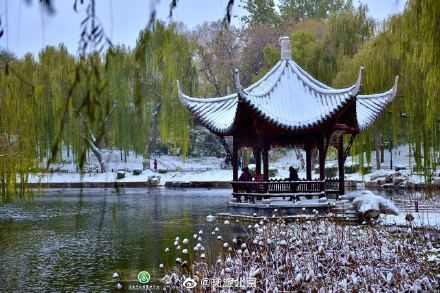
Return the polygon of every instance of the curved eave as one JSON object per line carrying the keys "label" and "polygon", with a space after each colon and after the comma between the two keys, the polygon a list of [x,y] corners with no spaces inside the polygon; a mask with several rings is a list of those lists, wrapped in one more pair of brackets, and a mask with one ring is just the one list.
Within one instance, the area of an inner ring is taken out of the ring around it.
{"label": "curved eave", "polygon": [[364,95],[358,95],[356,99],[356,116],[359,130],[364,130],[371,126],[378,117],[383,111],[386,107],[395,97],[397,93],[398,81],[399,77],[396,75],[394,86],[389,90],[383,93],[378,94]]}
{"label": "curved eave", "polygon": [[230,133],[235,123],[238,102],[238,98],[237,94],[229,95],[218,98],[196,98],[185,95],[182,91],[178,81],[178,95],[181,102],[193,115],[200,122],[211,131],[220,135],[226,135]]}

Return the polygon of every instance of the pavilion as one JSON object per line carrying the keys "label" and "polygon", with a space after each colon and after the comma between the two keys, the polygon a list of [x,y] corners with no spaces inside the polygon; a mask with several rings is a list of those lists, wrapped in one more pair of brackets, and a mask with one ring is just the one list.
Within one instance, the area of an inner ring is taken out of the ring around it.
{"label": "pavilion", "polygon": [[[261,79],[247,88],[243,88],[240,83],[239,71],[235,70],[236,93],[216,98],[196,98],[185,95],[178,86],[179,99],[201,123],[212,132],[221,137],[223,142],[225,136],[233,136],[232,158],[234,195],[239,200],[242,195],[248,196],[252,192],[265,196],[285,196],[292,192],[287,182],[277,183],[269,181],[269,159],[268,152],[271,147],[286,147],[290,146],[303,147],[306,153],[306,181],[301,181],[302,186],[295,187],[295,192],[319,192],[320,196],[331,191],[340,194],[344,194],[344,164],[356,134],[370,126],[396,95],[398,80],[396,75],[394,86],[384,93],[369,95],[360,95],[362,83],[362,68],[360,68],[356,83],[346,88],[336,89],[322,83],[314,78],[292,60],[290,39],[284,36],[280,39],[281,47],[281,60]],[[246,192],[240,191],[244,183],[238,181],[238,152],[243,146],[252,148],[256,164],[256,174],[262,174],[262,183],[245,183],[254,186],[251,192],[247,188]],[[332,184],[325,177],[325,162],[327,150],[330,145],[338,149],[339,178]],[[319,152],[319,180],[312,182],[312,167],[311,152],[315,147]],[[348,145],[344,148],[344,135],[351,135]]]}

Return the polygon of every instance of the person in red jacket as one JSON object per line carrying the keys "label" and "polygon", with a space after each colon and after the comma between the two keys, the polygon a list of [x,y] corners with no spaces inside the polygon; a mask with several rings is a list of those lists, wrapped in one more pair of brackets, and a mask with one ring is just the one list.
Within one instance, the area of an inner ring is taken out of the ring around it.
{"label": "person in red jacket", "polygon": [[154,159],[153,165],[154,167],[155,172],[157,169],[157,164],[158,166],[157,159]]}

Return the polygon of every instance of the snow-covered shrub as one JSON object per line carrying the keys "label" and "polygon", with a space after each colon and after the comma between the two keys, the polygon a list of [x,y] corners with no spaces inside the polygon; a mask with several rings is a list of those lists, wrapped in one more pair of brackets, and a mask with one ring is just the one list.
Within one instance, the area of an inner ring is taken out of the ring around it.
{"label": "snow-covered shrub", "polygon": [[387,214],[398,215],[400,210],[395,206],[393,202],[380,196],[376,195],[370,191],[364,189],[361,194],[355,197],[353,201],[353,205],[357,213],[358,213],[364,217],[369,218],[377,218],[381,214]]}
{"label": "snow-covered shrub", "polygon": [[[247,237],[231,236],[233,241],[226,241],[232,245],[223,245],[226,237],[219,241],[214,240],[219,235],[205,236],[203,244],[197,243],[198,249],[177,258],[176,263],[167,266],[163,270],[165,276],[162,280],[167,291],[191,292],[193,289],[184,288],[183,282],[190,277],[198,282],[195,291],[224,291],[279,292],[408,292],[416,288],[422,291],[432,292],[438,289],[439,283],[436,273],[431,264],[437,262],[432,249],[428,244],[429,240],[412,232],[412,238],[391,232],[382,226],[348,226],[328,221],[316,221],[287,224],[280,219],[277,223],[266,223],[249,227],[246,231],[240,231]],[[226,281],[242,279],[244,287]],[[188,243],[189,247],[193,247],[196,243]],[[173,259],[172,255],[166,259]]]}

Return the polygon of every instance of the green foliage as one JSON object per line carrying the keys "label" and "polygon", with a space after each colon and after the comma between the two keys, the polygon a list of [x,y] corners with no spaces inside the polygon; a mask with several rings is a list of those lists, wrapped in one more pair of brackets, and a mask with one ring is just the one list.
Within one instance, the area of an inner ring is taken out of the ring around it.
{"label": "green foliage", "polygon": [[0,203],[28,195],[25,185],[30,172],[37,171],[42,164],[63,160],[61,151],[63,147],[67,148],[81,171],[87,158],[87,153],[95,148],[108,147],[121,149],[126,155],[130,150],[140,154],[144,154],[150,136],[153,116],[157,118],[157,127],[162,143],[180,149],[184,156],[188,150],[190,124],[188,113],[177,99],[176,80],[180,80],[183,87],[190,93],[195,92],[197,87],[197,73],[192,61],[194,56],[195,47],[192,41],[177,32],[175,25],[166,26],[161,23],[156,23],[151,31],[142,32],[134,52],[124,47],[113,47],[104,54],[94,52],[74,58],[64,46],[54,47],[49,46],[40,52],[36,61],[30,54],[19,60],[7,52],[1,52],[0,78]]}
{"label": "green foliage", "polygon": [[[345,58],[351,58],[363,44],[369,40],[373,35],[375,24],[373,19],[367,16],[367,7],[361,4],[356,10],[354,9],[344,12],[338,14],[334,14],[329,18],[325,37],[320,46],[310,53],[315,56],[316,68],[316,76],[321,80],[330,83],[339,70],[340,64]],[[353,78],[348,81],[353,81]]]}
{"label": "green foliage", "polygon": [[324,19],[328,18],[331,13],[338,13],[343,12],[348,10],[353,9],[352,0],[316,0],[312,1],[308,0],[280,0],[280,10],[283,20],[292,20],[296,23],[305,17],[312,18],[320,19]]}
{"label": "green foliage", "polygon": [[[272,178],[277,176],[278,174],[278,170],[276,169],[269,169],[269,178]],[[255,177],[256,173],[256,169],[253,167],[249,169],[249,171],[253,178]]]}
{"label": "green foliage", "polygon": [[277,63],[280,58],[280,53],[279,49],[272,46],[269,46],[265,47],[263,52],[266,65],[271,67]]}
{"label": "green foliage", "polygon": [[[36,158],[38,158],[38,149],[39,141],[34,126],[37,119],[35,110],[37,105],[34,95],[36,88],[27,81],[32,80],[32,73],[36,65],[31,55],[26,55],[22,62],[17,61],[14,56],[8,53],[3,51],[0,55],[2,61],[0,76],[0,202],[7,202],[16,197],[21,198],[26,198],[30,193],[21,185],[16,183],[18,179],[22,182],[27,181],[29,170],[36,168]],[[17,73],[21,75],[21,78],[16,78]]]}
{"label": "green foliage", "polygon": [[[404,13],[387,21],[378,35],[364,46],[351,58],[345,58],[341,64],[341,68],[334,80],[334,85],[343,85],[355,75],[355,69],[362,65],[366,68],[363,91],[368,92],[374,92],[383,91],[391,87],[393,75],[399,74],[401,78],[397,97],[390,106],[387,113],[381,119],[377,120],[373,128],[363,133],[357,138],[353,150],[363,160],[363,152],[367,154],[372,149],[375,131],[379,131],[385,139],[391,139],[395,142],[407,141],[411,147],[410,156],[415,155],[415,160],[418,169],[430,170],[438,164],[440,146],[438,113],[440,113],[440,91],[434,80],[440,80],[439,41],[438,27],[433,24],[440,15],[440,4],[436,2],[420,0],[411,0],[408,4]],[[433,175],[427,172],[428,177]]]}
{"label": "green foliage", "polygon": [[[316,78],[339,88],[354,84],[360,65],[366,68],[362,89],[364,93],[381,92],[390,88],[395,74],[401,75],[398,96],[372,128],[360,134],[355,141],[352,152],[359,155],[359,167],[371,162],[375,133],[395,142],[408,141],[419,169],[430,170],[439,162],[440,140],[439,134],[440,92],[440,35],[437,30],[440,17],[440,1],[409,0],[405,12],[386,21],[378,31],[375,22],[367,16],[367,7],[362,5],[354,10],[351,0],[338,0],[298,1],[284,0],[279,2],[280,17],[274,0],[246,0],[243,7],[250,13],[243,19],[247,26],[243,29],[222,30],[220,23],[202,26],[202,31],[191,38],[181,34],[175,24],[167,25],[156,21],[150,30],[141,31],[134,51],[124,47],[113,47],[103,54],[93,52],[76,57],[70,55],[64,46],[48,47],[41,51],[36,61],[30,54],[19,60],[4,50],[0,55],[0,202],[27,196],[26,189],[15,181],[26,182],[29,174],[48,161],[63,161],[61,148],[66,147],[81,168],[93,146],[118,148],[126,155],[130,150],[146,156],[151,150],[148,144],[156,134],[162,143],[187,154],[191,121],[188,113],[177,99],[176,80],[180,80],[183,90],[190,95],[214,93],[218,96],[226,93],[227,87],[234,88],[233,69],[240,67],[245,84],[263,77],[279,59],[278,36],[286,33],[291,35],[293,59]],[[401,119],[403,112],[409,118]]]}
{"label": "green foliage", "polygon": [[[338,167],[336,166],[334,167],[325,167],[324,174],[326,179],[327,178],[333,178],[337,176],[338,172]],[[318,174],[319,174],[320,171],[319,166],[316,168],[314,168],[314,172]]]}
{"label": "green foliage", "polygon": [[279,61],[280,57],[280,50],[271,45],[269,45],[264,48],[263,52],[264,56],[264,62],[265,66],[263,68],[258,74],[253,77],[252,81],[255,82],[259,80],[264,77],[265,74]]}
{"label": "green foliage", "polygon": [[243,8],[250,14],[242,17],[242,21],[246,24],[250,25],[257,24],[266,24],[274,26],[280,23],[280,17],[275,9],[275,4],[274,0],[242,0],[243,4]]}
{"label": "green foliage", "polygon": [[[177,98],[177,85],[175,81],[179,80],[184,91],[192,94],[196,91],[197,83],[197,73],[192,61],[194,56],[195,45],[184,36],[177,33],[175,24],[168,27],[158,21],[152,29],[141,32],[134,54],[135,54],[136,65],[134,77],[135,97],[135,103],[142,113],[150,113],[160,105],[160,111],[158,127],[162,143],[169,144],[175,148],[180,147],[184,156],[187,154],[189,141],[189,113],[181,104]],[[152,115],[146,116],[144,121],[146,128],[144,133],[149,133],[148,125],[151,125]]]}
{"label": "green foliage", "polygon": [[317,40],[315,36],[308,32],[304,31],[300,31],[298,32],[294,32],[291,37],[292,52],[292,56],[295,61],[305,67],[310,67],[306,65],[310,63],[310,52],[314,50],[314,48],[317,44]]}

